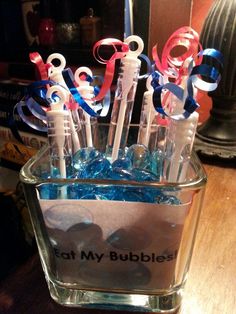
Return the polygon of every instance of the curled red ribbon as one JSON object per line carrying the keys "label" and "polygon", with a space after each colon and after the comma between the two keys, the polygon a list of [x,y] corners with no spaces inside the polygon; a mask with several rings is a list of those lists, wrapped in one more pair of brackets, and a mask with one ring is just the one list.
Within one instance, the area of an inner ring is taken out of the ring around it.
{"label": "curled red ribbon", "polygon": [[44,63],[42,58],[40,54],[37,52],[33,52],[29,54],[29,57],[31,62],[36,64],[36,66],[38,73],[40,77],[39,79],[42,80],[48,80],[48,71],[51,66],[51,64],[46,63],[46,64]]}
{"label": "curled red ribbon", "polygon": [[[153,59],[155,62],[156,67],[162,74],[175,79],[177,84],[180,83],[181,78],[186,72],[187,68],[184,64],[185,60],[189,58],[196,58],[199,51],[203,49],[199,41],[199,36],[197,32],[189,26],[185,26],[180,28],[173,33],[166,42],[162,52],[161,61],[157,52],[157,45],[153,46],[152,53]],[[171,53],[176,46],[181,46],[187,48],[182,54],[177,57],[172,57]],[[201,57],[196,60],[196,64],[201,63],[202,59]]]}
{"label": "curled red ribbon", "polygon": [[[99,101],[103,99],[109,90],[112,83],[114,74],[115,66],[115,61],[124,57],[129,50],[129,45],[117,39],[112,38],[109,38],[98,41],[94,46],[93,49],[93,53],[94,57],[99,63],[106,64],[106,68],[104,77],[104,81],[102,86],[97,96],[92,99],[94,101]],[[99,49],[104,45],[108,46],[112,46],[114,48],[114,52],[110,58],[109,59],[105,59],[101,57],[99,53]],[[121,51],[117,51],[117,47],[121,47]]]}

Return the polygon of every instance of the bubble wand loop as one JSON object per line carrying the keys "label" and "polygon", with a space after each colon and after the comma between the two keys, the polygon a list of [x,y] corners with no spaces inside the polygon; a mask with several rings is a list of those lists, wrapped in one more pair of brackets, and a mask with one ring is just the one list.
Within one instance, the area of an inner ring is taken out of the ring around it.
{"label": "bubble wand loop", "polygon": [[[63,71],[66,65],[66,61],[63,55],[58,53],[54,53],[50,55],[49,55],[47,59],[47,63],[52,65],[51,66],[49,69],[49,78],[55,82],[59,84],[65,88],[65,95],[68,97],[66,94],[66,92],[69,96],[69,93],[67,87],[67,86],[62,75],[62,71]],[[56,66],[52,64],[53,60],[59,60],[59,62],[60,62],[58,66]]]}
{"label": "bubble wand loop", "polygon": [[[52,64],[49,70],[49,78],[62,87],[61,91],[62,90],[64,94],[65,99],[65,103],[68,107],[68,111],[70,127],[71,131],[73,144],[73,149],[75,153],[81,146],[81,144],[77,134],[75,125],[72,116],[72,108],[70,100],[70,93],[68,89],[67,85],[62,74],[63,70],[64,70],[66,65],[66,61],[65,57],[61,54],[57,53],[53,53],[48,56],[47,61],[48,64]],[[51,63],[55,60],[59,60],[59,64],[56,66]]]}
{"label": "bubble wand loop", "polygon": [[128,135],[129,127],[133,108],[133,104],[136,90],[141,61],[137,58],[141,53],[143,49],[143,42],[141,38],[137,36],[130,36],[125,39],[125,43],[129,44],[134,41],[138,46],[136,50],[132,51],[130,50],[121,60],[120,72],[118,77],[117,88],[113,108],[110,127],[108,137],[107,150],[108,156],[110,153],[110,149],[112,149],[111,157],[112,161],[116,160],[118,156],[119,149],[125,147]]}

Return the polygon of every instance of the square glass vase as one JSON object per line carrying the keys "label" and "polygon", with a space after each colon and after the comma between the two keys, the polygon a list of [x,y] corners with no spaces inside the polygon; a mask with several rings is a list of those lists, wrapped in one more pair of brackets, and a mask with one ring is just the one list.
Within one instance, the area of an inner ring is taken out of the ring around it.
{"label": "square glass vase", "polygon": [[[116,310],[124,310],[160,313],[172,313],[180,307],[185,283],[189,269],[204,193],[206,181],[206,175],[197,155],[192,154],[186,180],[182,183],[160,182],[153,181],[149,182],[124,181],[99,179],[44,179],[46,173],[50,173],[50,165],[48,148],[44,147],[41,151],[25,164],[21,170],[20,177],[23,184],[37,243],[42,266],[47,282],[51,297],[58,303],[67,306]],[[120,200],[114,199],[114,193],[127,195],[127,199]],[[178,202],[160,201],[164,199],[178,200]],[[85,194],[96,196],[91,198]]]}

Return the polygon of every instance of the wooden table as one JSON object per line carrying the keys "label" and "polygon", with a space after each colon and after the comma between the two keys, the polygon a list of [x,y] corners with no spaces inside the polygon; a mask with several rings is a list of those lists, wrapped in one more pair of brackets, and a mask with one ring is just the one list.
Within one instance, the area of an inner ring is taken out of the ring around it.
{"label": "wooden table", "polygon": [[[233,167],[205,165],[208,176],[208,181],[204,205],[200,220],[191,267],[185,291],[182,308],[179,312],[181,314],[232,314],[236,313],[236,178],[236,171]],[[88,310],[72,308],[66,308],[56,304],[50,297],[46,284],[39,260],[38,255],[36,255],[0,284],[0,314],[71,314],[75,313],[80,314],[117,314],[122,312],[116,312],[97,310]]]}

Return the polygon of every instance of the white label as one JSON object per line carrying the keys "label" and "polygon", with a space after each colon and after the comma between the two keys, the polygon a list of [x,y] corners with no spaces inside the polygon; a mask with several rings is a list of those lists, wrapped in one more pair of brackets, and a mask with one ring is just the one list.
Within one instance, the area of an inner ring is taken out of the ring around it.
{"label": "white label", "polygon": [[50,240],[52,245],[58,270],[57,272],[59,280],[70,283],[78,283],[84,286],[96,288],[149,289],[165,289],[171,286],[174,279],[175,266],[184,223],[190,203],[182,205],[161,205],[137,202],[85,200],[60,200],[39,200]]}

